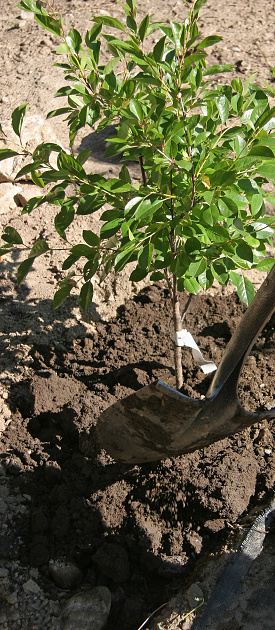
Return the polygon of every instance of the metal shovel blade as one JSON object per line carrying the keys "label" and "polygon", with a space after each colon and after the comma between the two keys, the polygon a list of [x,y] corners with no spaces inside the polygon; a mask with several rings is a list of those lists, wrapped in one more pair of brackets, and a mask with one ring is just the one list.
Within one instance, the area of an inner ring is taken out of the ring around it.
{"label": "metal shovel blade", "polygon": [[230,341],[209,389],[205,399],[193,399],[182,394],[160,381],[152,383],[106,409],[99,418],[97,429],[99,445],[107,451],[115,460],[126,463],[141,463],[158,460],[194,451],[237,432],[254,423],[268,417],[275,417],[275,408],[261,412],[248,412],[241,406],[237,391],[240,373],[246,356],[275,308],[275,264],[258,291],[253,301],[245,312],[241,321]]}

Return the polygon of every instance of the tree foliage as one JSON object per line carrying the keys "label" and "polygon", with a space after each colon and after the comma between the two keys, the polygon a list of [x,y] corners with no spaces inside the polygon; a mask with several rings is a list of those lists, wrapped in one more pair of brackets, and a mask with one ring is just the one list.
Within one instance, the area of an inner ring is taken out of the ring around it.
{"label": "tree foliage", "polygon": [[[268,102],[274,91],[270,86],[260,87],[254,84],[254,77],[243,83],[239,77],[226,84],[214,83],[218,74],[228,72],[233,68],[228,65],[207,66],[207,48],[222,39],[214,35],[202,39],[197,26],[199,11],[206,0],[193,1],[184,24],[153,22],[149,14],[138,23],[135,0],[127,0],[123,5],[125,16],[124,22],[110,16],[96,16],[84,40],[75,28],[65,35],[62,19],[50,4],[46,8],[34,0],[22,0],[18,7],[33,12],[39,24],[59,37],[61,42],[56,52],[63,60],[55,64],[64,70],[66,85],[57,91],[56,97],[67,97],[67,106],[49,112],[48,118],[65,114],[69,132],[70,153],[53,143],[40,144],[31,155],[31,161],[17,173],[17,179],[29,172],[42,194],[30,200],[21,212],[29,213],[45,202],[56,205],[55,229],[68,248],[63,264],[64,277],[54,296],[54,306],[58,307],[76,284],[73,278],[74,266],[80,259],[83,263],[79,302],[85,311],[93,297],[93,276],[100,271],[101,282],[113,268],[117,273],[133,260],[136,265],[129,278],[136,283],[148,276],[153,280],[166,279],[171,290],[184,291],[196,294],[201,288],[207,290],[216,278],[223,287],[230,281],[236,286],[239,297],[248,305],[253,298],[254,290],[250,281],[235,271],[254,268],[269,271],[275,260],[266,257],[266,246],[273,234],[274,218],[266,215],[265,201],[275,204],[275,195],[267,192],[265,184],[275,179],[275,108]],[[87,172],[84,165],[90,153],[84,150],[75,156],[72,146],[78,131],[87,125],[99,131],[113,123],[117,134],[109,138],[105,157],[120,156],[121,162],[140,162],[141,183],[133,183],[127,166],[123,164],[118,177],[108,178],[101,174]],[[8,226],[2,236],[0,255],[16,248],[27,249],[27,258],[20,264],[17,277],[20,284],[32,266],[34,258],[48,252],[51,244],[39,239],[28,250],[17,231]],[[77,215],[88,215],[82,243],[67,244],[66,231]],[[20,141],[26,105],[21,105],[12,113],[12,126]],[[89,230],[89,215],[102,208],[100,236]],[[22,147],[17,152],[4,146],[0,151],[0,160],[28,150]],[[106,65],[101,60],[102,41],[107,43],[111,58]],[[51,168],[49,161],[52,152],[57,153],[57,168]],[[151,35],[159,31],[159,40],[153,45]],[[67,195],[67,188],[73,184],[74,194]],[[43,189],[51,183],[50,192]]]}

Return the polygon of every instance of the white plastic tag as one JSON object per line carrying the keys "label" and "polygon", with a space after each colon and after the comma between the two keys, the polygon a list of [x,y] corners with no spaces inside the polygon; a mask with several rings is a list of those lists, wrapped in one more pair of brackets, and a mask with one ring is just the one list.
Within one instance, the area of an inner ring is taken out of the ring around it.
{"label": "white plastic tag", "polygon": [[206,360],[203,356],[191,334],[185,328],[180,331],[175,333],[175,341],[176,345],[181,347],[185,346],[191,348],[194,360],[196,361],[205,374],[209,374],[217,369],[217,367],[213,361]]}

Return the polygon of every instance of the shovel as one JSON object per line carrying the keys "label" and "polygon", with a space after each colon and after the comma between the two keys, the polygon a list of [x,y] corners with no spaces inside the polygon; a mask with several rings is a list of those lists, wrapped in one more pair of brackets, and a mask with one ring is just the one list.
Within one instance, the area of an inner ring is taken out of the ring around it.
{"label": "shovel", "polygon": [[230,341],[208,391],[204,399],[193,399],[180,393],[160,380],[142,388],[138,391],[109,407],[100,415],[97,427],[98,443],[117,461],[131,464],[149,462],[179,455],[200,449],[239,431],[263,419],[275,417],[275,408],[257,412],[246,411],[241,405],[238,396],[238,383],[242,367],[246,357],[261,331],[275,309],[275,264],[244,314],[240,323]]}

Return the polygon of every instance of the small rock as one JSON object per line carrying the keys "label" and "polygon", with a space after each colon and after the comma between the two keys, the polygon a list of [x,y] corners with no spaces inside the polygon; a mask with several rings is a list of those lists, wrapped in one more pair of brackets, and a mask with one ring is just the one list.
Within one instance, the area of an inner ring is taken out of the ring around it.
{"label": "small rock", "polygon": [[49,572],[57,586],[61,588],[70,589],[74,587],[80,583],[82,578],[82,574],[79,568],[73,563],[60,560],[50,560],[49,565]]}
{"label": "small rock", "polygon": [[0,495],[1,499],[7,499],[9,495],[10,491],[9,493],[9,488],[7,486],[1,485],[0,486]]}
{"label": "small rock", "polygon": [[26,594],[37,594],[41,592],[41,590],[39,586],[33,579],[29,579],[28,581],[23,584],[23,589]]}
{"label": "small rock", "polygon": [[9,594],[6,596],[6,600],[9,604],[13,605],[17,604],[17,592],[13,591],[15,592]]}
{"label": "small rock", "polygon": [[3,182],[5,183],[1,183],[0,207],[0,215],[6,213],[10,210],[16,209],[16,203],[14,199],[14,195],[21,193],[21,187],[8,182]]}
{"label": "small rock", "polygon": [[14,199],[15,203],[19,206],[23,207],[29,202],[31,198],[38,196],[42,196],[43,194],[43,190],[37,186],[35,186],[31,184],[24,184],[26,185],[22,185],[21,191],[15,194]]}
{"label": "small rock", "polygon": [[104,626],[107,620],[110,611],[111,603],[111,592],[105,587],[101,586],[89,591],[75,595],[67,602],[62,614],[64,621],[63,630],[78,630],[82,629],[89,630],[101,630]]}
{"label": "small rock", "polygon": [[3,517],[5,513],[6,515],[7,509],[7,505],[0,497],[0,513],[1,517]]}
{"label": "small rock", "polygon": [[97,551],[92,558],[92,559],[98,567],[104,576],[106,576],[117,582],[123,582],[128,580],[130,576],[128,555],[124,547],[113,543],[104,543]]}
{"label": "small rock", "polygon": [[202,590],[198,584],[199,583],[193,583],[189,588],[186,594],[186,595],[190,609],[195,609],[204,598],[204,595]]}
{"label": "small rock", "polygon": [[224,519],[218,519],[220,518],[216,519],[208,520],[204,523],[204,527],[210,531],[212,532],[216,532],[220,531],[225,528],[225,523]]}

